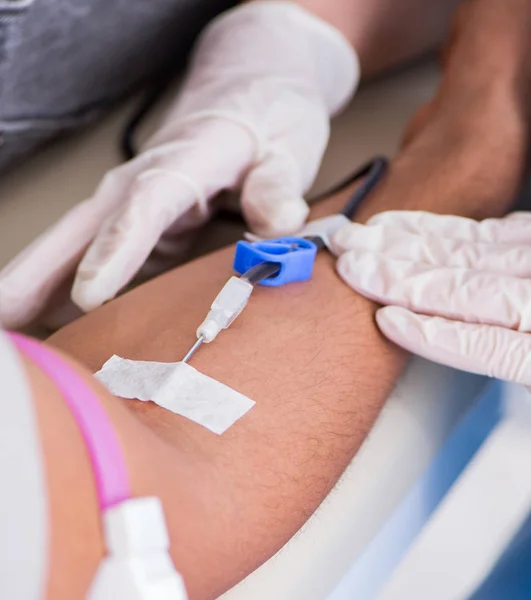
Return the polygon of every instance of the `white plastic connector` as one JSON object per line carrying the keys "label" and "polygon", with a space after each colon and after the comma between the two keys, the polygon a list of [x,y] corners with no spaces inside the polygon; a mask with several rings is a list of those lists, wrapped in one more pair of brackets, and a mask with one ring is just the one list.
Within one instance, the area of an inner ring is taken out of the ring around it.
{"label": "white plastic connector", "polygon": [[[301,230],[292,235],[296,237],[320,237],[327,248],[331,252],[330,239],[340,228],[352,222],[342,214],[335,214],[308,222]],[[247,240],[253,242],[258,241],[262,241],[265,239],[251,233],[247,232],[243,235]]]}
{"label": "white plastic connector", "polygon": [[203,341],[207,343],[212,342],[222,329],[228,328],[244,309],[253,290],[253,286],[248,281],[232,276],[227,282],[215,299],[207,316],[197,331],[197,338],[203,337]]}
{"label": "white plastic connector", "polygon": [[162,507],[159,499],[154,497],[147,497],[128,500],[106,511],[103,515],[104,533],[108,554],[101,563],[87,597],[88,600],[115,600],[119,598],[125,600],[186,600],[187,596],[183,580],[175,568],[169,553],[169,540]]}
{"label": "white plastic connector", "polygon": [[331,250],[330,239],[336,232],[347,224],[351,223],[349,218],[342,214],[336,214],[308,222],[297,234],[298,237],[309,237],[311,236],[320,237],[328,250]]}

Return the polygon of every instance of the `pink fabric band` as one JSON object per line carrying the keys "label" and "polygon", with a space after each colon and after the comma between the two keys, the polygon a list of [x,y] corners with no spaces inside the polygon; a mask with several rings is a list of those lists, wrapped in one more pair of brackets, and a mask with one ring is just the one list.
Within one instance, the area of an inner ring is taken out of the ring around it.
{"label": "pink fabric band", "polygon": [[69,408],[83,436],[93,468],[100,505],[102,511],[131,497],[130,487],[124,455],[113,426],[99,399],[75,371],[55,354],[43,345],[31,339],[16,333],[8,333],[18,350],[33,362],[54,382]]}

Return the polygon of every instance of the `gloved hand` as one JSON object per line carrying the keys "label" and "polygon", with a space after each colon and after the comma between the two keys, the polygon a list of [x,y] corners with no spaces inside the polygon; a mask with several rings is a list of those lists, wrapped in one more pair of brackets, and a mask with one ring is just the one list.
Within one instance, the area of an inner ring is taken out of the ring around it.
{"label": "gloved hand", "polygon": [[392,211],[376,215],[365,225],[351,224],[338,231],[333,241],[335,251],[340,255],[337,265],[338,272],[347,284],[363,295],[387,306],[376,312],[378,327],[390,339],[411,352],[456,368],[521,383],[531,386],[531,236],[531,213],[514,213],[502,219],[490,219],[480,222],[453,216],[443,216],[422,212]]}
{"label": "gloved hand", "polygon": [[291,2],[269,1],[246,4],[220,16],[208,26],[197,44],[186,83],[159,128],[136,159],[109,171],[91,199],[76,206],[0,273],[0,321],[11,327],[23,325],[39,314],[59,285],[78,267],[71,298],[84,310],[91,310],[112,297],[135,276],[157,244],[168,244],[209,217],[209,200],[222,189],[242,189],[242,210],[249,226],[260,235],[274,236],[296,231],[307,218],[308,208],[302,196],[313,182],[328,140],[329,118],[351,98],[360,76],[357,56],[347,40],[334,28]]}

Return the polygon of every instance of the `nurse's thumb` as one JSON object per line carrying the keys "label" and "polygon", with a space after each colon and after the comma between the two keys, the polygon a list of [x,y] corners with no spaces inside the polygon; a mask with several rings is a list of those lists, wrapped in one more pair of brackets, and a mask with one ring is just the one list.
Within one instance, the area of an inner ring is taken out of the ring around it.
{"label": "nurse's thumb", "polygon": [[243,184],[241,201],[243,213],[248,225],[252,231],[264,237],[273,237],[297,232],[304,225],[309,213],[309,207],[303,198],[304,186],[299,167],[291,154],[280,149],[270,149],[260,162],[253,167],[248,174]]}

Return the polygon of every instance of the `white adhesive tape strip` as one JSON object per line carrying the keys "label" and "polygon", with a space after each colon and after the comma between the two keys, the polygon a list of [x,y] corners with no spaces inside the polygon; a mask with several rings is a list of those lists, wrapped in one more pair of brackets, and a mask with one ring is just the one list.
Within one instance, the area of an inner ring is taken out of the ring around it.
{"label": "white adhesive tape strip", "polygon": [[201,373],[186,363],[163,363],[147,361],[138,361],[125,359],[113,355],[94,376],[113,394],[123,398],[154,402],[164,408],[191,420],[218,434],[223,433],[254,406],[255,402],[225,385]]}

